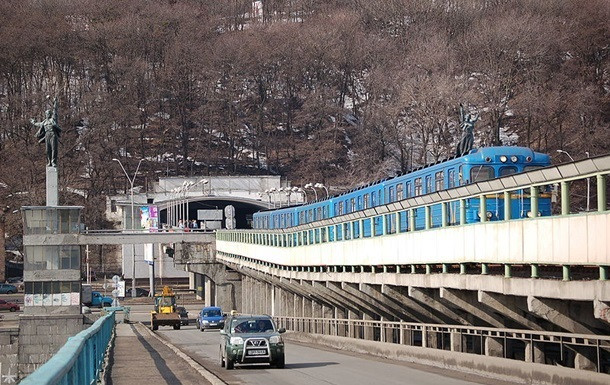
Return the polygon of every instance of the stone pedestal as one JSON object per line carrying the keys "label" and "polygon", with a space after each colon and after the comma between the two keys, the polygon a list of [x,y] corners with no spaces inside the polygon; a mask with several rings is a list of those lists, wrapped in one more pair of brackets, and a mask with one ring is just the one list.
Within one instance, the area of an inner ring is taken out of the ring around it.
{"label": "stone pedestal", "polygon": [[18,357],[20,377],[23,378],[30,374],[47,361],[65,344],[69,337],[76,335],[83,330],[83,316],[79,314],[75,315],[20,315],[19,326]]}
{"label": "stone pedestal", "polygon": [[46,167],[46,206],[59,206],[58,197],[58,169],[55,167]]}

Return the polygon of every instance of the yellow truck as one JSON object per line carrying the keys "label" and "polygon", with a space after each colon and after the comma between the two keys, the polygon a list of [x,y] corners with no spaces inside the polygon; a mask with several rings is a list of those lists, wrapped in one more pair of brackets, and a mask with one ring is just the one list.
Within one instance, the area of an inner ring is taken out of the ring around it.
{"label": "yellow truck", "polygon": [[155,294],[154,298],[155,302],[154,309],[151,313],[151,330],[158,330],[158,326],[173,326],[174,329],[179,330],[181,325],[181,320],[180,315],[177,311],[176,306],[176,297],[172,289],[165,285],[161,294]]}

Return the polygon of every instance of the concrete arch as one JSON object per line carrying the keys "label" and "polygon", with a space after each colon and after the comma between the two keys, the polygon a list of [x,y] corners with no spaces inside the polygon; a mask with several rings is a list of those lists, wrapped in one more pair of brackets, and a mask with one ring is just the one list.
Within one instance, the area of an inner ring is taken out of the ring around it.
{"label": "concrete arch", "polygon": [[[268,204],[262,201],[246,198],[230,196],[203,196],[199,197],[189,197],[183,201],[169,200],[157,202],[159,209],[160,223],[167,223],[167,210],[172,207],[176,207],[180,204],[188,210],[187,220],[197,219],[197,210],[212,210],[216,209],[223,210],[227,206],[231,205],[235,207],[236,228],[240,229],[251,228],[251,218],[254,213],[268,208]],[[223,222],[223,228],[225,227]]]}

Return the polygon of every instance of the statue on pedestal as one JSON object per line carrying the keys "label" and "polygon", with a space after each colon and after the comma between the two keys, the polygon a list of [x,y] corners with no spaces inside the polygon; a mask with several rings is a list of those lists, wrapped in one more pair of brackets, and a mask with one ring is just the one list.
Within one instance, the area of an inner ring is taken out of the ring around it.
{"label": "statue on pedestal", "polygon": [[465,114],[462,104],[460,104],[460,126],[462,129],[462,136],[456,150],[456,156],[462,156],[468,154],[473,147],[474,143],[474,139],[473,132],[474,126],[480,115]]}
{"label": "statue on pedestal", "polygon": [[36,122],[33,118],[29,121],[39,130],[35,134],[40,143],[45,142],[47,158],[47,167],[57,167],[58,151],[59,138],[62,130],[57,123],[58,113],[58,104],[57,99],[55,96],[53,106],[53,110],[45,110],[45,119],[40,122]]}

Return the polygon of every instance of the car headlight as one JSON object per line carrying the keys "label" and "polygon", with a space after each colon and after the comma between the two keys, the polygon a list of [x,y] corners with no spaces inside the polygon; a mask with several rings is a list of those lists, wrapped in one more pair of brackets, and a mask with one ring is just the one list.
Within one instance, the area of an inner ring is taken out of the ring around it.
{"label": "car headlight", "polygon": [[205,324],[209,324],[209,321],[205,320],[203,320],[202,323]]}
{"label": "car headlight", "polygon": [[230,344],[233,345],[243,345],[243,338],[241,337],[231,337],[230,340]]}
{"label": "car headlight", "polygon": [[272,344],[277,344],[282,343],[282,339],[281,336],[272,336],[269,338],[269,342]]}

